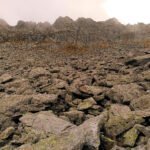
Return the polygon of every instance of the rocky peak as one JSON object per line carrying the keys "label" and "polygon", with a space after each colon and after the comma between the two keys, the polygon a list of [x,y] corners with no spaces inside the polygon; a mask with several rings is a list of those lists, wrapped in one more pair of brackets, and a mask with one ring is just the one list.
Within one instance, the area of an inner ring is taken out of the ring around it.
{"label": "rocky peak", "polygon": [[67,17],[60,17],[57,19],[56,20],[53,25],[56,29],[61,29],[62,30],[68,28],[68,26],[70,26],[73,22],[74,21],[70,18],[66,16]]}
{"label": "rocky peak", "polygon": [[6,21],[0,18],[0,25],[2,25],[7,26],[8,24]]}
{"label": "rocky peak", "polygon": [[16,26],[18,29],[31,29],[36,27],[36,23],[31,21],[27,22],[21,20],[19,21],[18,22]]}
{"label": "rocky peak", "polygon": [[121,24],[116,18],[112,18],[105,21],[105,22],[109,24]]}
{"label": "rocky peak", "polygon": [[4,20],[0,18],[0,29],[3,28],[4,29],[9,27],[8,23]]}

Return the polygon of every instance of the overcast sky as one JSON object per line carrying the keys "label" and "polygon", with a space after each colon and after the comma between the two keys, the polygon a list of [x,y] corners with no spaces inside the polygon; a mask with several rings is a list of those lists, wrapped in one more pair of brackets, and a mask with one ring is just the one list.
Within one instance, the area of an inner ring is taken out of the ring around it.
{"label": "overcast sky", "polygon": [[52,23],[54,22],[57,17],[62,16],[69,16],[74,19],[76,19],[79,17],[90,17],[94,19],[95,20],[104,20],[108,18],[108,17],[104,9],[102,4],[104,0],[0,0],[0,18],[2,18],[6,20],[9,24],[14,25],[19,20],[23,20],[28,21],[32,20],[33,21],[48,21]]}
{"label": "overcast sky", "polygon": [[0,18],[6,20],[9,24],[14,25],[16,24],[18,20],[31,21],[41,22],[48,21],[52,23],[60,16],[68,16],[74,19],[78,19],[76,18],[81,17],[91,18],[97,21],[105,20],[109,18],[114,17],[118,18],[121,22],[128,23],[135,23],[139,21],[140,22],[150,23],[150,0],[0,0]]}

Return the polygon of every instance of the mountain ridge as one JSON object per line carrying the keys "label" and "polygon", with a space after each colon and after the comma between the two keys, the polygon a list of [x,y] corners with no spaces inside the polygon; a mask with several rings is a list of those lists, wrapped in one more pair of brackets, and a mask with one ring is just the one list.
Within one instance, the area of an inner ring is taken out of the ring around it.
{"label": "mountain ridge", "polygon": [[[1,42],[6,41],[10,41],[15,39],[18,40],[25,40],[38,41],[46,39],[52,39],[58,42],[83,43],[82,44],[97,42],[101,40],[119,40],[124,38],[128,38],[132,39],[137,38],[150,38],[150,24],[138,23],[140,24],[130,25],[125,25],[119,22],[116,18],[112,18],[105,21],[94,21],[93,19],[89,18],[85,18],[81,17],[76,20],[70,19],[72,18],[65,16],[67,17],[61,17],[57,18],[55,22],[52,25],[48,22],[41,22],[37,23],[32,21],[18,21],[17,25],[13,26],[8,25],[8,23],[2,19],[1,18],[0,25],[0,32],[1,30],[0,36],[0,40]],[[9,35],[7,34],[5,33],[9,33]]]}

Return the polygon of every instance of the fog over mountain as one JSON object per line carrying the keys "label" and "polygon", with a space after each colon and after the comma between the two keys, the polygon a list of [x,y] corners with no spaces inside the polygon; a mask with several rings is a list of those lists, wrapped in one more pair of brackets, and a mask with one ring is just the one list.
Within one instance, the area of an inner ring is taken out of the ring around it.
{"label": "fog over mountain", "polygon": [[33,21],[39,22],[40,21],[49,21],[52,23],[60,16],[69,16],[74,19],[76,19],[79,17],[90,17],[96,20],[103,20],[108,19],[108,16],[105,11],[102,4],[104,0],[60,0],[12,0],[0,0],[0,18],[4,18],[9,24],[14,25],[16,24],[18,20]]}

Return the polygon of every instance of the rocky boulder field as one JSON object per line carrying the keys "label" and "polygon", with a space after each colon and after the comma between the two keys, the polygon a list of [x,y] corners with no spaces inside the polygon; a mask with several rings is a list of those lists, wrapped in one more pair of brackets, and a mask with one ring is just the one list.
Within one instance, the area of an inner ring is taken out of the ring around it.
{"label": "rocky boulder field", "polygon": [[149,150],[150,148],[150,49],[137,48],[130,48],[96,49],[91,49],[84,52],[79,52],[75,51],[66,53],[62,49],[53,51],[48,48],[38,48],[34,43],[18,43],[14,44],[7,42],[0,44],[0,150]]}

